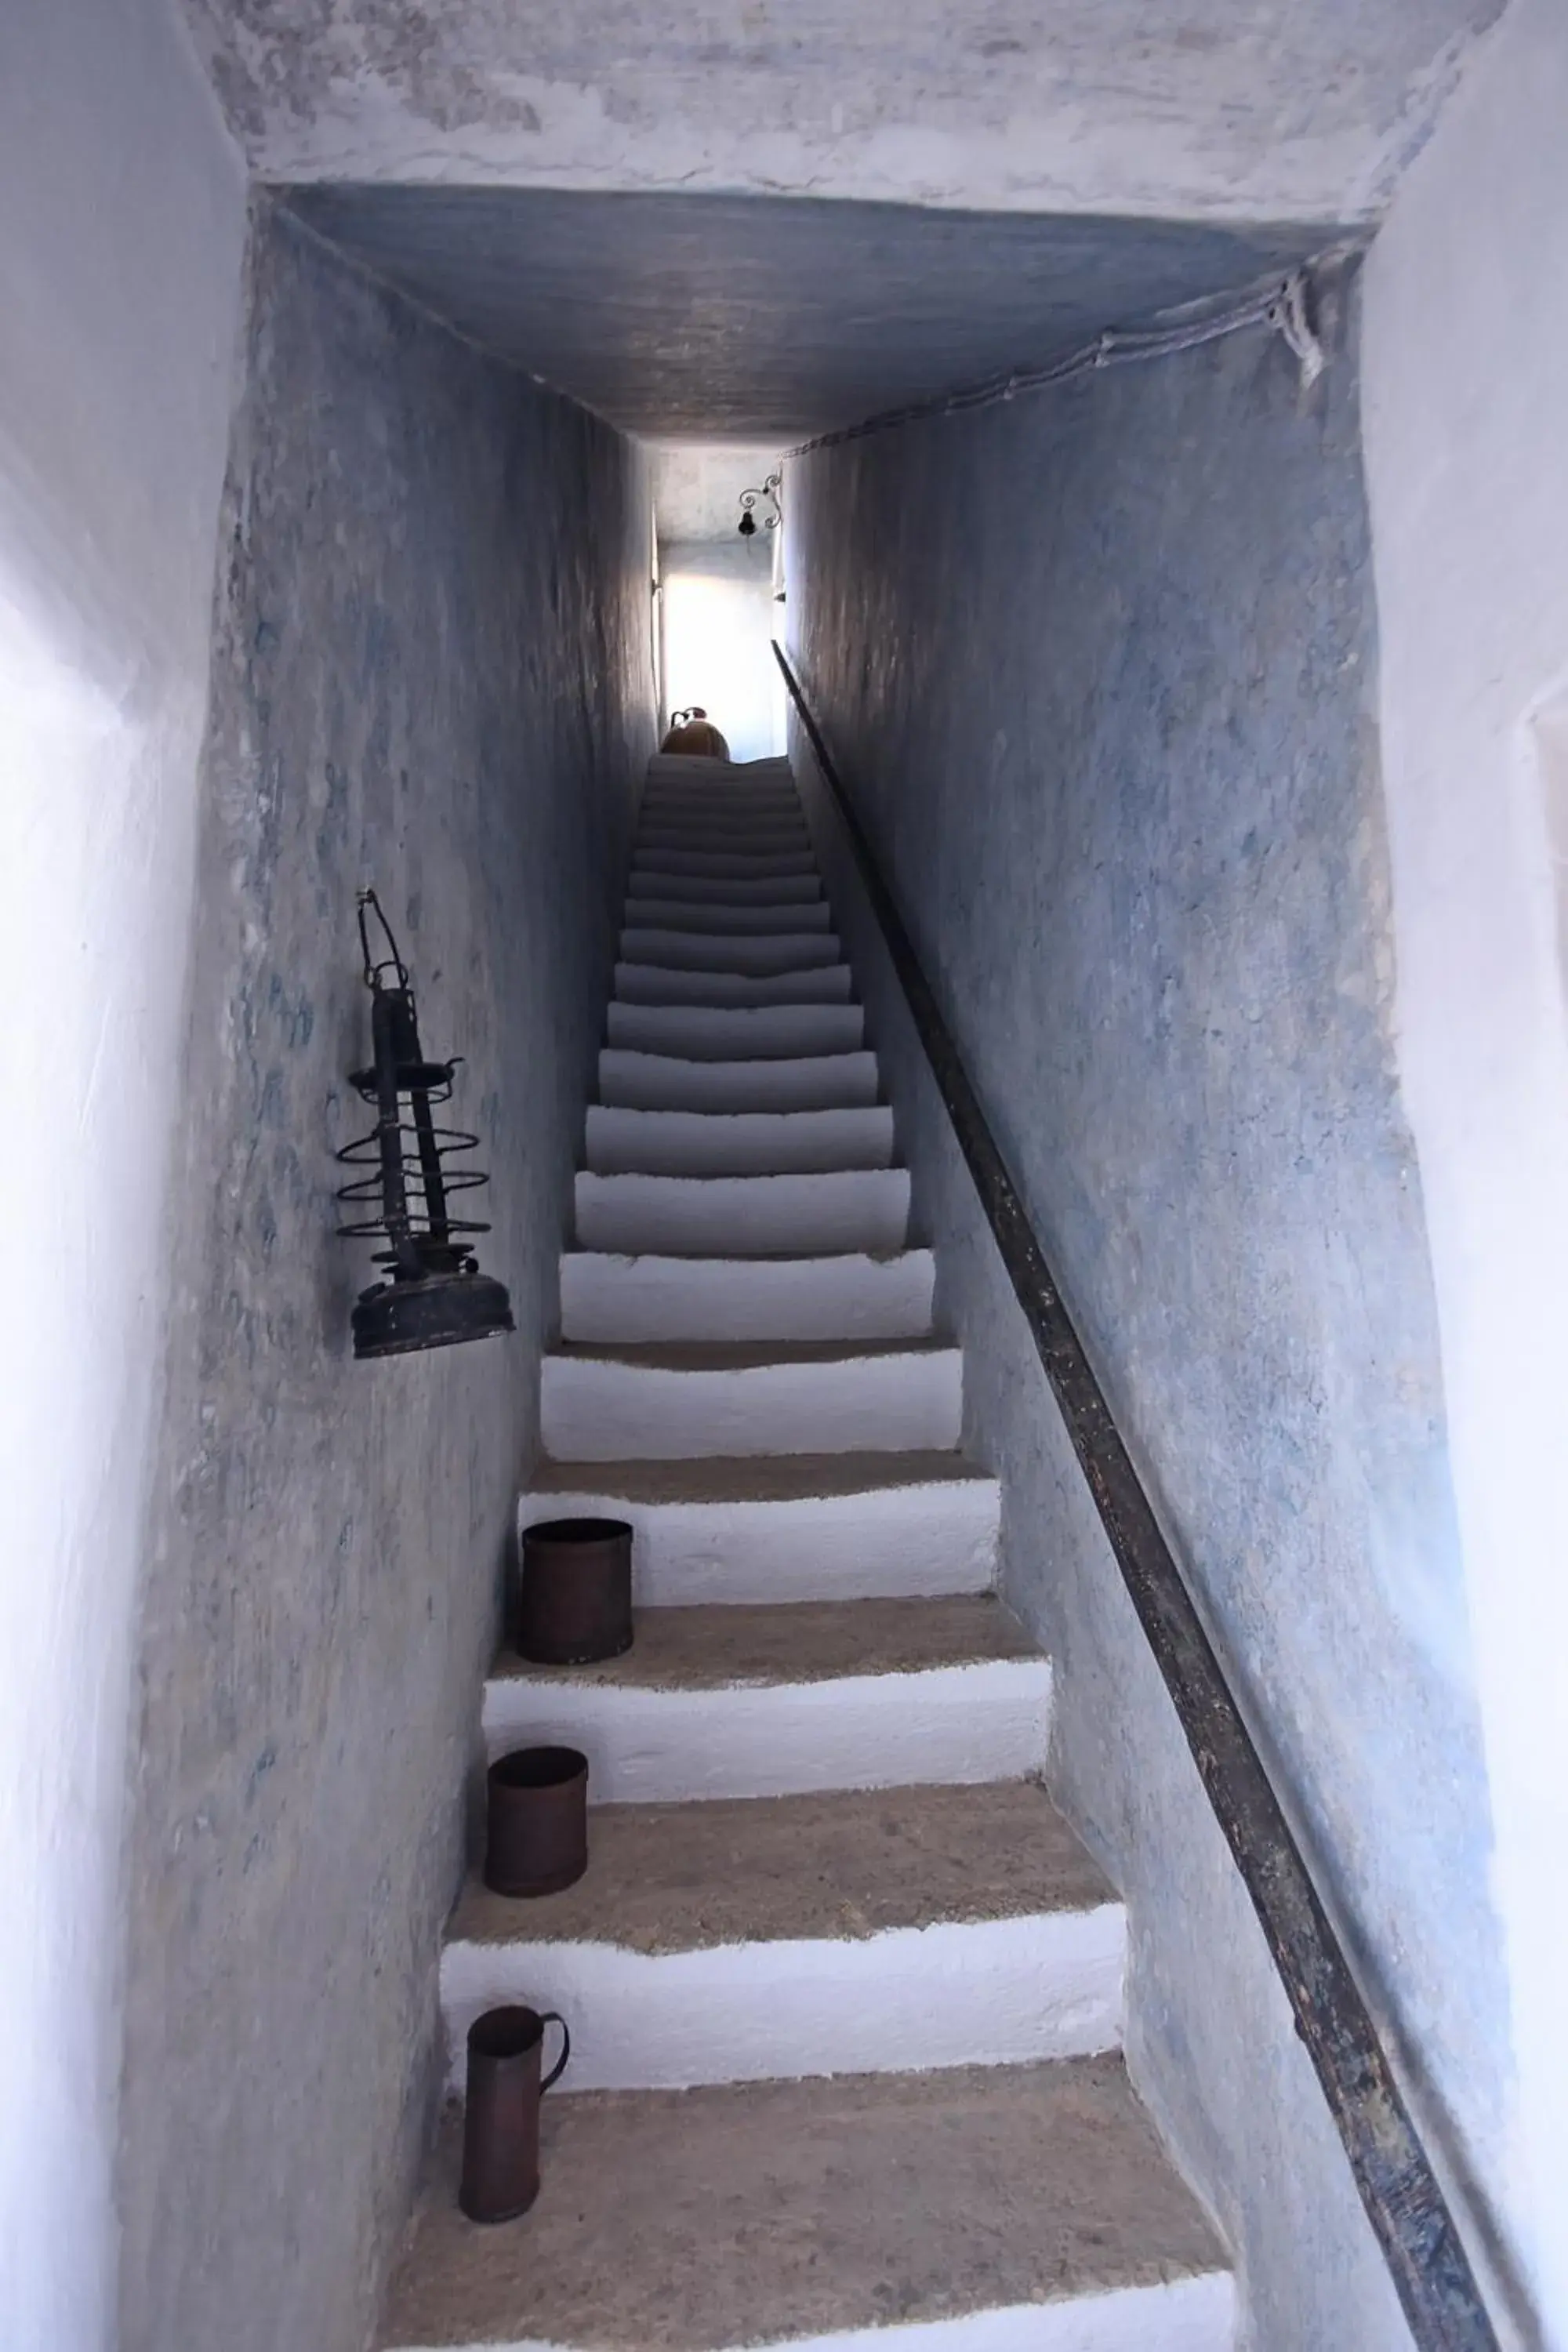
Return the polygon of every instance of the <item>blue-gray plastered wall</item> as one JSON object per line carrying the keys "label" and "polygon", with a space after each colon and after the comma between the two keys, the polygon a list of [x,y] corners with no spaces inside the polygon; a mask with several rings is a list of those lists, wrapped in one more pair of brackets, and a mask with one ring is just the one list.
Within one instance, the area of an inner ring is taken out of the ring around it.
{"label": "blue-gray plastered wall", "polygon": [[[633,793],[652,742],[648,488],[640,457],[604,425],[469,349],[359,276],[266,200],[252,216],[245,390],[233,436],[220,546],[163,1450],[152,1509],[136,1697],[121,2183],[124,2352],[362,2352],[418,2163],[436,2092],[436,1971],[440,1929],[461,1874],[464,1804],[516,1488],[535,1446],[539,1353],[555,1316],[557,1261],[606,989]],[[378,887],[413,969],[426,1052],[464,1056],[450,1115],[482,1137],[484,1265],[510,1286],[517,1336],[377,1365],[351,1361],[348,1317],[368,1250],[336,1240],[334,1149],[373,1123],[343,1076],[369,1057],[353,903],[362,882]]]}
{"label": "blue-gray plastered wall", "polygon": [[[791,627],[801,672],[1096,1364],[1447,2160],[1483,2180],[1500,2165],[1507,2016],[1487,1878],[1489,1835],[1444,1439],[1440,1373],[1417,1171],[1393,1077],[1387,879],[1373,701],[1375,649],[1360,455],[1353,283],[1325,299],[1331,367],[1309,394],[1284,343],[1261,331],[982,412],[881,433],[793,460],[786,475]],[[1005,1588],[1058,1661],[1054,1784],[1131,1906],[1131,2057],[1141,2085],[1242,2261],[1251,2343],[1264,2352],[1402,2347],[1405,2330],[1270,1963],[1087,1496],[804,743],[795,747],[940,1266],[940,1311],[965,1344],[969,1442],[1003,1474]]]}

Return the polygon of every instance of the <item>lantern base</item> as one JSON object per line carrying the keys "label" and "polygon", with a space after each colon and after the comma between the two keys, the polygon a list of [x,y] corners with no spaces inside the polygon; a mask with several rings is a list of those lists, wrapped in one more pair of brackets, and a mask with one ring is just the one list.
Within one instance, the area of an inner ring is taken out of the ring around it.
{"label": "lantern base", "polygon": [[397,1355],[475,1340],[515,1329],[507,1290],[499,1281],[474,1271],[387,1282],[363,1292],[353,1311],[353,1354],[359,1360]]}

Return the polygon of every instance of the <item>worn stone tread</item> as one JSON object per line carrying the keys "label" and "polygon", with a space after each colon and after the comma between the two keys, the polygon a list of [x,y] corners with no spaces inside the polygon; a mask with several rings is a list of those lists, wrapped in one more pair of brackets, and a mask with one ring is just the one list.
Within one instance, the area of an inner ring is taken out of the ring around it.
{"label": "worn stone tread", "polygon": [[554,2094],[543,2103],[542,2194],[531,2215],[489,2230],[467,2222],[457,2210],[458,2128],[450,2117],[391,2300],[384,2347],[558,2345],[586,2352],[707,2352],[942,2319],[1187,2278],[1226,2267],[1214,2230],[1165,2158],[1117,2059],[1092,2058],[1023,2066],[762,2083],[683,2091]]}
{"label": "worn stone tread", "polygon": [[786,1685],[843,1677],[905,1674],[1039,1657],[1038,1644],[992,1594],[773,1604],[713,1604],[638,1610],[633,1647],[616,1658],[578,1666],[537,1666],[503,1649],[493,1666],[494,1678],[571,1681],[667,1689],[710,1689],[746,1685]]}
{"label": "worn stone tread", "polygon": [[449,1925],[449,1942],[593,1941],[652,1955],[763,1941],[863,1938],[891,1929],[1090,1909],[1118,1898],[1075,1834],[1037,1783],[1019,1781],[596,1808],[593,1813],[589,1872],[575,1886],[548,1897],[521,1901],[497,1895],[471,1878]]}
{"label": "worn stone tread", "polygon": [[908,1453],[868,1452],[824,1455],[811,1454],[595,1463],[541,1461],[529,1484],[528,1496],[591,1494],[619,1496],[635,1505],[778,1502],[853,1496],[889,1489],[965,1480],[990,1483],[992,1475],[954,1452],[918,1451]]}

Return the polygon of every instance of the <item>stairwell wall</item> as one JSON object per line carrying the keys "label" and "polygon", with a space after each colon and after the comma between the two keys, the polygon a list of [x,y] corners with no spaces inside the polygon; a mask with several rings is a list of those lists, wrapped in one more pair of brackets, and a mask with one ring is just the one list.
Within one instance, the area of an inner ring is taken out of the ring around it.
{"label": "stairwell wall", "polygon": [[[1331,366],[1309,394],[1284,344],[1260,332],[965,417],[927,422],[813,453],[788,467],[790,608],[801,672],[1108,1392],[1441,2148],[1465,2179],[1494,2177],[1506,2079],[1507,2013],[1487,1878],[1490,1831],[1449,1478],[1420,1186],[1393,1066],[1388,903],[1357,392],[1357,289],[1345,282],[1324,305]],[[795,751],[940,1268],[939,1311],[966,1348],[966,1418],[974,1449],[1003,1474],[1005,1590],[1058,1660],[1053,1784],[1131,1903],[1130,2058],[1141,2087],[1240,2256],[1250,2342],[1274,2352],[1404,2346],[1408,2336],[1268,1954],[1100,1528],[804,743]]]}
{"label": "stairwell wall", "polygon": [[[462,1863],[464,1803],[515,1493],[535,1445],[539,1353],[555,1318],[556,1261],[605,992],[633,793],[653,740],[647,482],[637,453],[595,419],[482,356],[359,276],[265,197],[251,216],[244,386],[224,496],[173,1277],[173,1334],[140,1636],[121,2183],[124,2352],[223,2344],[229,2352],[361,2352],[437,2095],[436,1955]],[[511,1288],[516,1337],[375,1365],[351,1361],[348,1314],[369,1253],[335,1238],[335,1150],[371,1123],[344,1078],[368,1054],[353,896],[376,886],[412,965],[426,1050],[463,1055],[452,1116],[478,1131],[493,1181],[480,1260]]]}
{"label": "stairwell wall", "polygon": [[1497,1831],[1495,1888],[1505,1927],[1513,2013],[1517,2104],[1503,2205],[1548,2344],[1568,2347],[1568,2040],[1563,2026],[1563,1956],[1568,1938],[1568,1717],[1563,1704],[1563,1659],[1568,1642],[1568,1464],[1562,1440],[1563,1332],[1568,1327],[1568,499],[1563,387],[1568,376],[1568,20],[1557,0],[1515,0],[1399,192],[1368,263],[1365,386],[1369,488],[1382,644],[1381,697],[1393,868],[1401,1065],[1427,1200],[1458,1499]]}
{"label": "stairwell wall", "polygon": [[107,2352],[114,2338],[113,2165],[121,2040],[119,1943],[128,1709],[141,1527],[156,1433],[146,1369],[160,1347],[162,1255],[182,1080],[180,1055],[211,616],[214,542],[232,398],[246,213],[245,173],[172,0],[9,0],[0,17],[0,992],[5,1009],[0,1070],[5,1130],[0,1210],[7,1240],[0,1323],[0,2340],[9,2352]]}

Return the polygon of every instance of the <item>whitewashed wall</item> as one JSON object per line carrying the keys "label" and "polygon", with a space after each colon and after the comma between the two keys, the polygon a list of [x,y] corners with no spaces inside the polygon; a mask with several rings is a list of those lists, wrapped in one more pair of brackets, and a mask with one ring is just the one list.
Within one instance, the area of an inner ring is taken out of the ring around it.
{"label": "whitewashed wall", "polygon": [[1451,1452],[1495,1825],[1494,1888],[1504,1924],[1517,2073],[1510,2172],[1490,2184],[1507,2238],[1532,2274],[1553,2346],[1568,2344],[1568,2042],[1563,2023],[1563,1954],[1568,1943],[1568,1715],[1563,1686],[1568,1638],[1568,1034],[1562,880],[1568,828],[1568,20],[1558,0],[1517,0],[1403,187],[1373,253],[1365,279],[1365,439],[1382,650],[1381,721],[1393,863],[1399,1059],[1419,1156],[1437,1297]]}
{"label": "whitewashed wall", "polygon": [[738,534],[742,491],[758,488],[780,467],[779,454],[767,445],[711,442],[652,445],[656,528],[658,536],[665,710],[700,703],[721,730],[736,760],[763,758],[784,749],[784,688],[771,650],[771,638],[782,631],[783,607],[773,593],[784,583],[774,533],[763,527],[773,502],[757,501],[758,531],[748,541]]}
{"label": "whitewashed wall", "polygon": [[205,701],[216,524],[225,458],[244,226],[243,172],[174,10],[161,0],[10,0],[0,38],[0,1095],[6,1106],[0,1214],[7,1238],[0,1324],[0,1487],[6,1511],[0,1560],[0,2339],[10,2352],[95,2352],[112,2342],[112,2164],[119,2057],[120,1885],[131,1624],[146,1478],[190,906],[197,760]]}
{"label": "whitewashed wall", "polygon": [[784,749],[783,689],[770,642],[782,621],[783,607],[773,599],[770,543],[760,532],[754,540],[675,546],[661,551],[661,586],[667,711],[698,702],[724,733],[733,759],[743,761],[767,757]]}
{"label": "whitewashed wall", "polygon": [[744,489],[759,488],[781,465],[780,451],[771,445],[739,442],[650,444],[656,521],[660,541],[667,545],[730,541],[737,537],[741,495]]}

